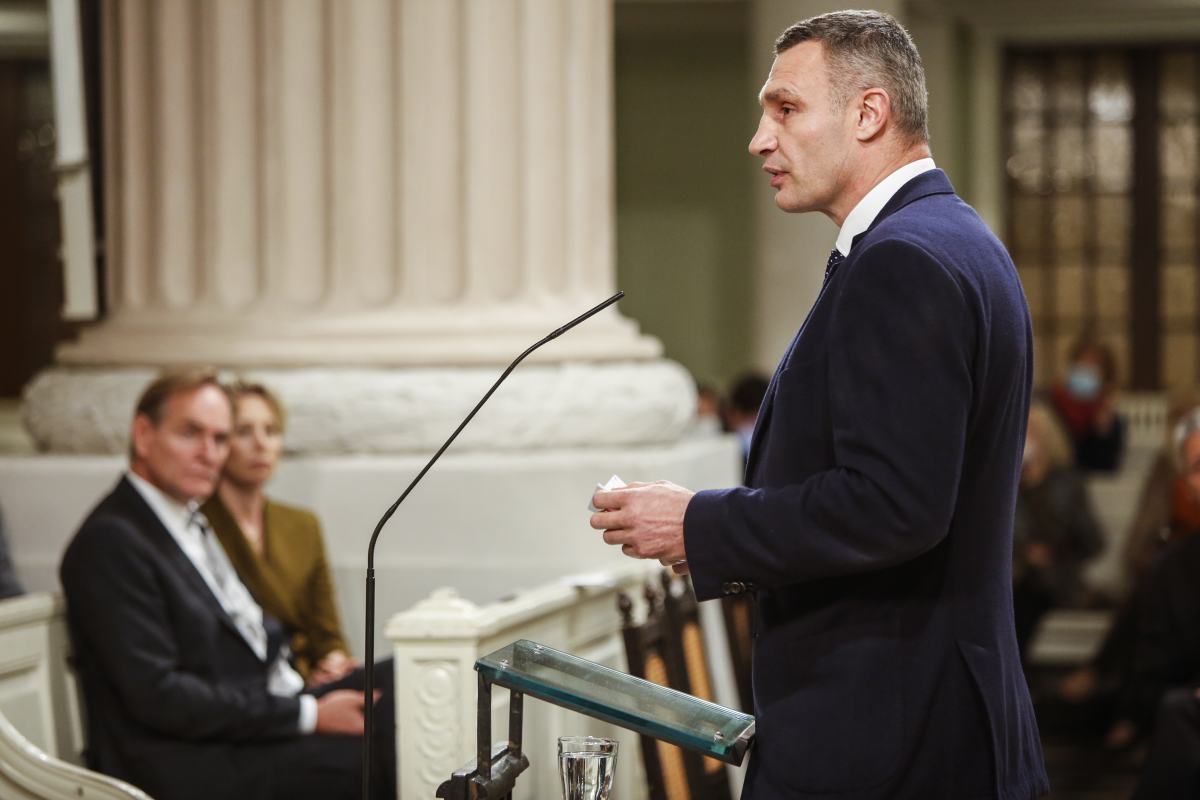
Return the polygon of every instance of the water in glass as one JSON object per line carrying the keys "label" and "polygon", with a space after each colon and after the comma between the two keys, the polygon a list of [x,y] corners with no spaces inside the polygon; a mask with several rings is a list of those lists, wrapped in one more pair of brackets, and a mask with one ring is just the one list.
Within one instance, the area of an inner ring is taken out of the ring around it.
{"label": "water in glass", "polygon": [[615,768],[618,743],[614,740],[595,737],[560,737],[558,745],[561,778],[564,800],[609,800]]}

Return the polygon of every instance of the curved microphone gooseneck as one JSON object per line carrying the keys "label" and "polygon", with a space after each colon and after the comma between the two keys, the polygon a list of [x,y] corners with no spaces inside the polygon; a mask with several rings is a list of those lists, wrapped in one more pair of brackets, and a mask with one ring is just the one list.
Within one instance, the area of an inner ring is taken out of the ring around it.
{"label": "curved microphone gooseneck", "polygon": [[614,295],[551,333],[528,348],[513,361],[403,492],[381,517],[375,528],[368,547],[366,579],[366,617],[364,709],[364,735],[362,769],[362,800],[370,800],[371,762],[373,743],[374,631],[375,594],[374,553],[376,542],[384,526],[400,505],[506,378],[530,353],[623,298],[624,292],[619,291]]}

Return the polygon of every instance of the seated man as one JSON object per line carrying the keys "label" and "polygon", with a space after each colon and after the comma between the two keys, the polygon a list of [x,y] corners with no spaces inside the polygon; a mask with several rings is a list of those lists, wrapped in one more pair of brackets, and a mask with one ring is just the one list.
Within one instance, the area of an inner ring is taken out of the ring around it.
{"label": "seated man", "polygon": [[[212,493],[228,450],[231,422],[230,400],[211,372],[161,376],[142,393],[132,425],[130,469],[85,520],[63,557],[61,576],[87,712],[89,766],[139,786],[158,800],[229,798],[357,798],[361,789],[362,670],[311,694],[302,693],[303,681],[288,662],[282,627],[263,612],[238,578],[196,505]],[[378,670],[384,698],[377,708],[375,797],[394,797],[394,730],[390,670]]]}

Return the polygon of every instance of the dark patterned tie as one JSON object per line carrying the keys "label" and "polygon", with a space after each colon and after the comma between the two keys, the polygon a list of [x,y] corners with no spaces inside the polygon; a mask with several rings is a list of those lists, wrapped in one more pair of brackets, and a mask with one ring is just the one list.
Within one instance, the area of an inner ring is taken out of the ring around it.
{"label": "dark patterned tie", "polygon": [[825,272],[824,280],[827,282],[845,259],[845,258],[837,248],[834,248],[829,255]]}

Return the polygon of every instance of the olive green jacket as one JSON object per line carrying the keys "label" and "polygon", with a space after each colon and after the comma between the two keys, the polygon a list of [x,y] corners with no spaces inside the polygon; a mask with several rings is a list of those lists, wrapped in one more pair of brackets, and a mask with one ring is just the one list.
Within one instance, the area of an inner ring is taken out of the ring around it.
{"label": "olive green jacket", "polygon": [[235,520],[218,496],[214,495],[202,506],[202,510],[242,580],[266,613],[280,620],[288,632],[297,670],[307,679],[315,665],[334,649],[349,652],[341,628],[328,564],[319,523],[315,515],[309,511],[267,500],[264,511],[263,555],[256,554]]}

